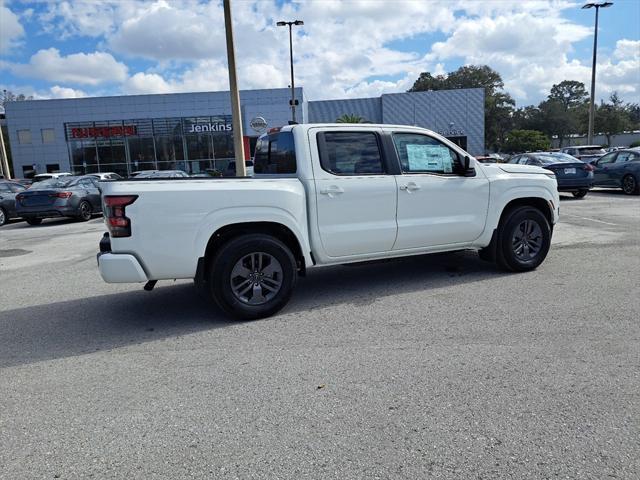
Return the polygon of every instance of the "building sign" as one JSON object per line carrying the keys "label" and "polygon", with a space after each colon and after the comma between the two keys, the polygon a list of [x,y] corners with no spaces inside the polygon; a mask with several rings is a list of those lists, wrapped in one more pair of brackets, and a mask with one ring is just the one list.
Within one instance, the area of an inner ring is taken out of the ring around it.
{"label": "building sign", "polygon": [[134,125],[126,125],[122,126],[89,127],[78,127],[71,128],[71,138],[96,138],[103,137],[101,138],[117,137],[137,135],[137,127]]}
{"label": "building sign", "polygon": [[264,133],[266,130],[268,126],[266,121],[263,117],[259,116],[257,116],[250,121],[250,127],[257,133]]}
{"label": "building sign", "polygon": [[185,125],[185,133],[191,133],[214,132],[225,132],[232,131],[232,124],[219,122],[220,123],[199,123],[189,124]]}

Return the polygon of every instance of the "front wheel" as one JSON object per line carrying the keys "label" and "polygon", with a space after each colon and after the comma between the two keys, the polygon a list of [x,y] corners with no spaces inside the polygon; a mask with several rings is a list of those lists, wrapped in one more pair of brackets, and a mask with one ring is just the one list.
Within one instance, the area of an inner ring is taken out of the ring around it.
{"label": "front wheel", "polygon": [[498,264],[504,269],[517,272],[532,270],[539,266],[545,259],[550,247],[551,239],[551,228],[545,216],[537,208],[524,206],[512,210],[508,212],[499,229],[497,255]]}
{"label": "front wheel", "polygon": [[622,189],[625,194],[630,195],[636,195],[640,194],[640,185],[634,176],[630,174],[628,174],[623,177],[622,182]]}
{"label": "front wheel", "polygon": [[1,206],[0,209],[0,227],[7,223],[8,219],[8,216],[5,211]]}
{"label": "front wheel", "polygon": [[214,300],[226,313],[235,318],[249,320],[267,317],[274,314],[284,307],[290,299],[297,280],[297,269],[295,259],[290,249],[278,239],[265,234],[249,234],[231,240],[218,251],[210,266],[209,283]]}
{"label": "front wheel", "polygon": [[582,189],[576,192],[572,192],[573,196],[576,198],[582,198],[586,196],[588,192],[588,190],[586,189]]}

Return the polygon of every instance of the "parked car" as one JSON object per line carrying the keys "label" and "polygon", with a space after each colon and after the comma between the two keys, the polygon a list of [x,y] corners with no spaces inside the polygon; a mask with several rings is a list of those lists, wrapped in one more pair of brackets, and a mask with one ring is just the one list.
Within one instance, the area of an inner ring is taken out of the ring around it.
{"label": "parked car", "polygon": [[640,194],[640,149],[626,149],[612,152],[607,154],[593,162],[594,169],[594,185],[601,187],[612,187],[621,188],[625,194],[632,195],[636,195]]}
{"label": "parked car", "polygon": [[186,172],[179,170],[148,170],[146,171],[133,172],[131,176],[136,179],[147,178],[147,179],[154,178],[184,178],[189,176]]}
{"label": "parked car", "polygon": [[101,241],[97,267],[107,283],[146,282],[145,289],[151,290],[157,280],[181,278],[194,279],[197,287],[209,293],[224,311],[237,318],[253,319],[273,315],[288,302],[298,279],[308,268],[465,249],[480,250],[481,258],[494,261],[508,271],[534,270],[546,258],[560,206],[555,174],[536,166],[509,164],[481,164],[454,143],[433,132],[419,127],[363,124],[288,125],[257,140],[253,178],[172,179],[166,182],[126,180],[102,183],[107,232]]}
{"label": "parked car", "polygon": [[42,181],[35,184],[29,189],[19,193],[16,197],[16,211],[18,216],[22,217],[31,225],[37,225],[41,223],[43,218],[58,217],[72,217],[82,221],[88,221],[94,213],[101,213],[101,192],[96,178],[90,175],[83,176],[65,176]]}
{"label": "parked car", "polygon": [[7,180],[0,180],[0,227],[7,223],[11,219],[19,217],[16,212],[15,203],[15,196],[27,188],[19,183]]}
{"label": "parked car", "polygon": [[[227,166],[225,174],[227,176],[236,176],[236,165],[235,161],[231,161]],[[245,161],[246,172],[247,176],[254,176],[254,162],[250,160]]]}
{"label": "parked car", "polygon": [[63,172],[59,173],[52,173],[38,174],[33,177],[32,182],[33,183],[41,182],[41,181],[68,176],[71,176],[71,173]]}
{"label": "parked car", "polygon": [[596,145],[587,145],[585,146],[577,146],[565,147],[560,150],[560,152],[570,155],[584,162],[588,163],[602,156],[606,153],[604,149],[600,146]]}
{"label": "parked car", "polygon": [[571,192],[575,198],[583,198],[593,186],[594,176],[594,166],[583,162],[568,154],[551,152],[536,152],[517,155],[512,157],[508,162],[515,164],[540,166],[548,170],[553,171],[556,176],[559,192]]}
{"label": "parked car", "polygon": [[116,173],[112,172],[103,172],[99,173],[95,173],[87,174],[94,177],[98,179],[99,180],[119,180],[123,178],[123,177]]}

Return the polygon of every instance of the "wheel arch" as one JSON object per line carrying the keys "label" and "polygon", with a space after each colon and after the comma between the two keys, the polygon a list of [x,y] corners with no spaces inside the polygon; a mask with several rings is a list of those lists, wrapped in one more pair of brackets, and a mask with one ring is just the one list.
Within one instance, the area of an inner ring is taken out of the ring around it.
{"label": "wheel arch", "polygon": [[306,273],[307,261],[303,252],[302,245],[295,233],[287,226],[281,223],[270,221],[259,221],[257,222],[244,222],[228,224],[217,229],[210,237],[205,248],[204,255],[198,259],[196,278],[197,281],[203,281],[208,278],[210,265],[210,261],[219,249],[225,244],[231,240],[247,234],[263,234],[271,236],[283,242],[291,251],[296,261],[298,272],[303,277]]}

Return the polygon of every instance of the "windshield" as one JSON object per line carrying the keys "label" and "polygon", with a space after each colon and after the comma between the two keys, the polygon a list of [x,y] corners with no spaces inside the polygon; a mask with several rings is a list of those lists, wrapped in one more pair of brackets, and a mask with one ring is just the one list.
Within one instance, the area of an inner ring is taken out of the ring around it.
{"label": "windshield", "polygon": [[30,190],[48,189],[57,188],[64,188],[70,186],[78,177],[66,176],[64,177],[47,179],[33,184]]}
{"label": "windshield", "polygon": [[536,157],[540,162],[546,165],[557,163],[572,163],[581,162],[574,157],[570,155],[562,153],[558,153],[556,154],[537,154]]}

